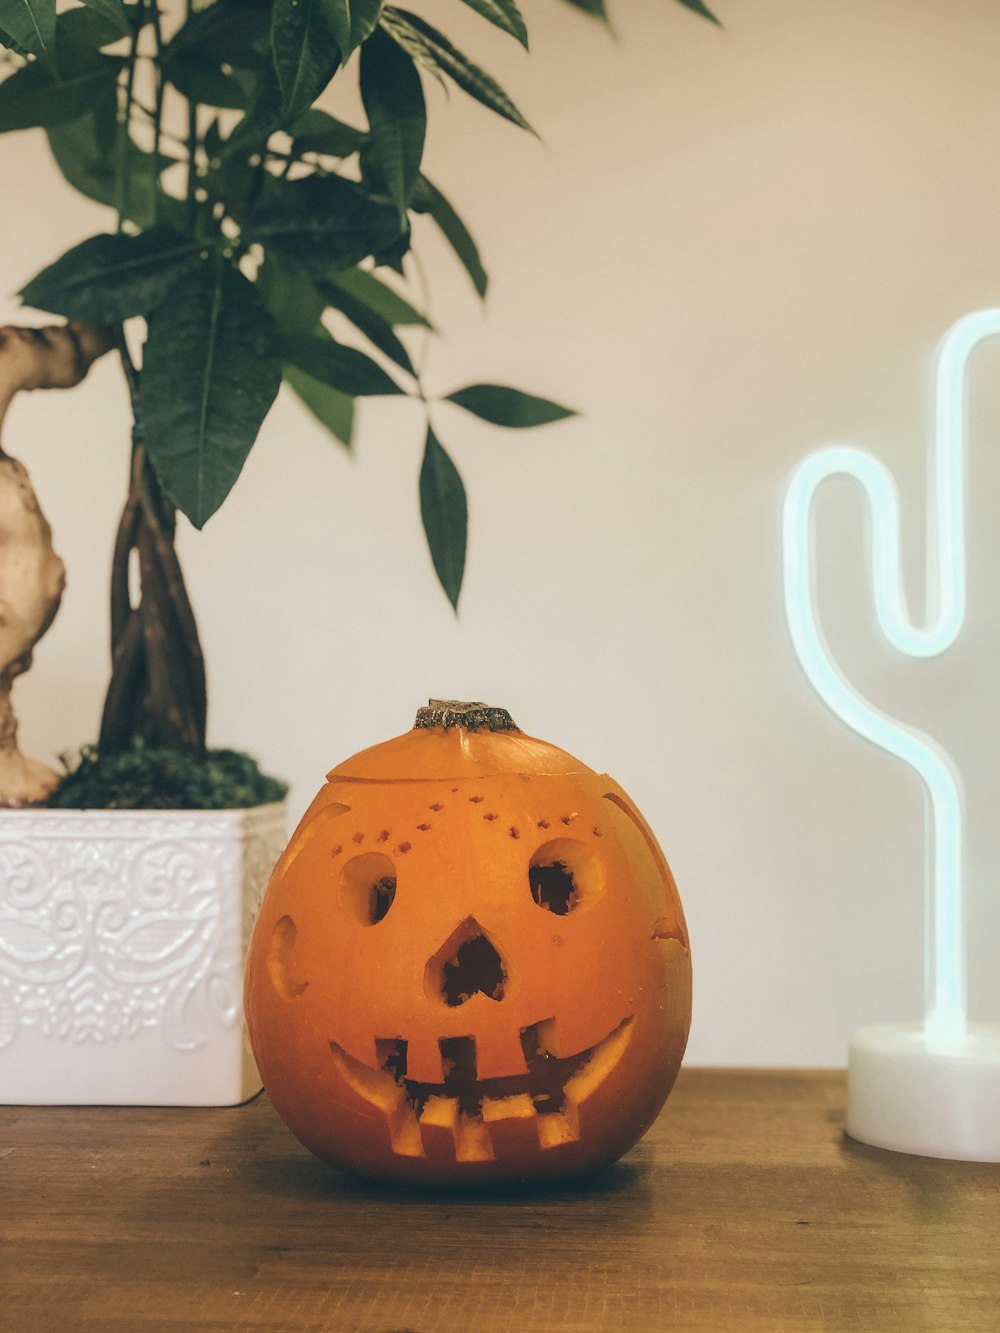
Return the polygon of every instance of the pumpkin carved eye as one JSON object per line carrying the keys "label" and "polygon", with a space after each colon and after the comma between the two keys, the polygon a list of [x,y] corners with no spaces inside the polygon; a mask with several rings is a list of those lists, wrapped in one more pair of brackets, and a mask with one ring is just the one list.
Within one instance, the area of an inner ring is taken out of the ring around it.
{"label": "pumpkin carved eye", "polygon": [[367,853],[353,858],[343,866],[340,884],[340,901],[345,910],[362,925],[374,926],[385,918],[392,906],[396,892],[396,868],[391,859],[382,853]]}
{"label": "pumpkin carved eye", "polygon": [[599,898],[604,888],[604,877],[601,864],[591,847],[576,839],[563,838],[549,841],[538,848],[531,860],[528,873],[529,885],[533,900],[539,907],[556,915],[564,916],[589,906]]}

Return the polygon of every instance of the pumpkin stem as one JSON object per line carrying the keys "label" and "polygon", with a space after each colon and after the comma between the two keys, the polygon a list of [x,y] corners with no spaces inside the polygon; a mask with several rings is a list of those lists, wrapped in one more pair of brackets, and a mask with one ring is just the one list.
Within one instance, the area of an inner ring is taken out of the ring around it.
{"label": "pumpkin stem", "polygon": [[449,700],[430,699],[427,706],[418,709],[414,726],[418,728],[460,728],[466,730],[488,730],[493,732],[516,731],[520,730],[505,709],[487,705],[481,702],[468,702]]}

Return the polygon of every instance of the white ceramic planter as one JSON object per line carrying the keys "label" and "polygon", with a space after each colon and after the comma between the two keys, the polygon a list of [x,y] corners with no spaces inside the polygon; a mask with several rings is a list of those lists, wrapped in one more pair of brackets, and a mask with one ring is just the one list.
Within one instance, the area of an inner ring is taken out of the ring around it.
{"label": "white ceramic planter", "polygon": [[276,804],[249,809],[206,812],[25,810],[0,812],[0,1104],[233,1105],[252,1097],[261,1087],[242,1027],[242,968],[253,920],[269,875],[285,842],[284,806]]}

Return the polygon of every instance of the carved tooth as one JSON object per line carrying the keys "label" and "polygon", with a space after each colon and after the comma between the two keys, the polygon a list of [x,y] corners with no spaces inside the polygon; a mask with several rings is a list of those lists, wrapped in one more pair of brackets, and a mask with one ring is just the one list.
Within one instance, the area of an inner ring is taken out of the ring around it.
{"label": "carved tooth", "polygon": [[542,1149],[551,1149],[567,1143],[578,1141],[580,1137],[579,1120],[576,1107],[568,1102],[562,1112],[539,1114],[537,1120],[539,1142]]}
{"label": "carved tooth", "polygon": [[455,1145],[456,1161],[487,1161],[495,1159],[489,1132],[481,1121],[463,1114],[458,1117],[455,1134]]}
{"label": "carved tooth", "polygon": [[426,1156],[419,1124],[414,1108],[404,1098],[390,1111],[388,1117],[392,1150],[399,1155],[414,1157],[422,1157]]}
{"label": "carved tooth", "polygon": [[459,1114],[457,1098],[438,1096],[430,1096],[427,1101],[420,1116],[420,1122],[425,1125],[442,1127],[455,1131]]}
{"label": "carved tooth", "polygon": [[535,1111],[529,1094],[525,1093],[499,1098],[484,1098],[482,1105],[483,1121],[488,1124],[509,1119],[529,1119],[535,1117]]}

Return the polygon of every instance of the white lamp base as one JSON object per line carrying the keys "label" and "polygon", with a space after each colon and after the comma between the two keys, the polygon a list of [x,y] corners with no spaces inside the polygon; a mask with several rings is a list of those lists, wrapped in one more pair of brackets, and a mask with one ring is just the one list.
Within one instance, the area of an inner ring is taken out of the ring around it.
{"label": "white lamp base", "polygon": [[970,1024],[965,1036],[941,1039],[928,1036],[920,1023],[869,1026],[856,1033],[849,1047],[847,1135],[875,1147],[925,1156],[972,1161],[1000,1162],[1000,1025]]}

